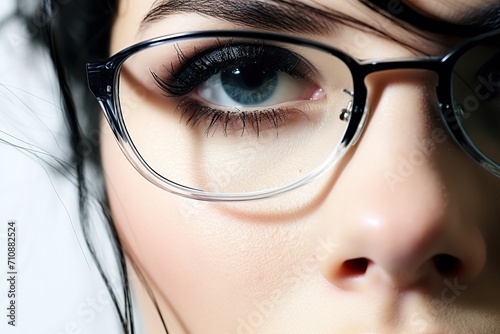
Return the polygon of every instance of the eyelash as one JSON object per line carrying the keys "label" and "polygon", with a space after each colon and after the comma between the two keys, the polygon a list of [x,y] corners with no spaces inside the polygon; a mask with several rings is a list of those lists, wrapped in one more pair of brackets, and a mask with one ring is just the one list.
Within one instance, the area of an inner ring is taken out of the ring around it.
{"label": "eyelash", "polygon": [[[265,69],[274,71],[283,72],[297,79],[306,79],[310,77],[312,72],[302,58],[290,51],[274,46],[269,46],[258,44],[222,45],[219,41],[217,47],[201,52],[195,50],[194,56],[189,57],[176,45],[176,50],[180,65],[180,69],[176,70],[172,63],[169,67],[163,65],[169,75],[169,79],[164,79],[155,72],[149,71],[158,87],[169,97],[182,97],[187,95],[211,77],[223,71],[254,62],[254,63],[265,64]],[[262,110],[240,111],[231,111],[217,109],[204,105],[199,101],[188,97],[180,102],[176,109],[181,111],[181,120],[186,118],[186,125],[193,128],[205,122],[209,123],[204,135],[214,134],[218,126],[222,125],[223,136],[228,136],[228,129],[231,124],[238,123],[242,134],[250,127],[258,137],[264,121],[277,130],[286,119],[289,114],[303,114],[300,110],[293,108],[267,108]]]}
{"label": "eyelash", "polygon": [[208,137],[212,132],[212,136],[216,131],[218,126],[222,124],[222,131],[224,136],[228,137],[228,128],[231,123],[238,122],[241,124],[241,137],[249,127],[255,132],[258,138],[262,126],[262,122],[266,121],[276,129],[286,120],[289,114],[294,113],[307,117],[303,112],[295,108],[291,109],[277,108],[269,108],[264,110],[244,111],[239,112],[223,111],[202,105],[199,101],[192,99],[185,99],[179,104],[177,108],[182,110],[181,120],[187,117],[186,126],[195,127],[206,120],[208,124],[204,134]]}

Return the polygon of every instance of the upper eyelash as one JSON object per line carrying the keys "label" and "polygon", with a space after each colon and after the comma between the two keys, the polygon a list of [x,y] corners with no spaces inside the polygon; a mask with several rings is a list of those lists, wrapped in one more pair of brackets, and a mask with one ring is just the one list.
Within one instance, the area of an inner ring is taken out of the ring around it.
{"label": "upper eyelash", "polygon": [[[274,70],[284,72],[296,78],[308,78],[313,71],[302,58],[291,51],[275,46],[259,44],[223,44],[218,41],[217,47],[200,52],[195,50],[195,55],[188,58],[178,45],[175,46],[180,69],[176,70],[172,62],[169,69],[166,65],[163,66],[169,74],[169,79],[163,79],[157,73],[149,71],[159,88],[163,90],[168,97],[178,97],[187,95],[194,89],[214,75],[222,71],[233,68],[238,65],[252,62],[262,62]],[[205,131],[206,136],[215,134],[218,126],[222,125],[222,133],[227,137],[229,124],[236,121],[240,123],[242,137],[249,128],[259,137],[263,121],[266,122],[276,129],[276,135],[278,135],[277,129],[286,119],[287,113],[301,111],[294,108],[269,108],[262,110],[240,111],[220,110],[204,105],[198,100],[187,98],[178,103],[177,110],[182,110],[181,121],[186,118],[186,124],[194,128],[204,121],[209,123]]]}
{"label": "upper eyelash", "polygon": [[257,62],[266,59],[270,60],[265,64],[275,70],[284,72],[290,75],[301,78],[308,76],[311,71],[301,58],[292,52],[278,47],[259,44],[242,44],[232,45],[230,44],[222,45],[220,43],[218,47],[202,52],[196,52],[195,56],[190,58],[186,56],[179,46],[175,46],[179,62],[181,66],[180,70],[175,70],[173,64],[170,64],[170,68],[164,65],[170,77],[167,80],[151,70],[150,72],[157,85],[169,96],[182,96],[187,94],[214,75],[224,70],[229,69],[239,64],[243,61],[253,61]]}

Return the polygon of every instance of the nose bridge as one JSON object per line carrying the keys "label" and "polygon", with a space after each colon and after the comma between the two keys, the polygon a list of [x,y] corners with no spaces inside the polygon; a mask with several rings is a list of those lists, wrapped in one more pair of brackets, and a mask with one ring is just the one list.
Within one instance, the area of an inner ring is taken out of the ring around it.
{"label": "nose bridge", "polygon": [[449,136],[440,120],[435,87],[437,79],[435,73],[420,69],[405,69],[399,70],[388,70],[373,73],[367,77],[365,82],[368,87],[368,100],[373,111],[367,126],[368,130],[365,135],[367,142],[363,145],[367,147],[370,142],[381,143],[372,146],[383,159],[379,162],[383,167],[384,172],[382,174],[386,182],[391,171],[397,170],[399,176],[406,179],[419,172],[428,176],[438,173],[434,168],[438,159],[439,146],[448,142]]}
{"label": "nose bridge", "polygon": [[401,178],[408,178],[416,172],[434,174],[438,172],[434,168],[438,157],[437,152],[441,146],[450,142],[449,135],[440,120],[435,87],[437,79],[435,73],[420,68],[414,69],[389,69],[378,71],[366,76],[365,83],[368,92],[367,103],[372,109],[363,134],[363,138],[356,151],[355,159],[361,159],[359,153],[366,149],[379,155],[380,159],[376,159],[375,163],[380,166],[384,180],[395,168]]}
{"label": "nose bridge", "polygon": [[[446,75],[446,69],[440,57],[426,57],[428,58],[406,59],[386,61],[367,61],[359,64],[351,69],[355,82],[355,86],[362,92],[362,98],[355,98],[356,103],[352,108],[361,114],[354,123],[359,124],[356,128],[349,128],[352,132],[352,145],[355,145],[359,139],[363,134],[366,124],[367,118],[374,119],[370,114],[377,108],[378,103],[385,94],[384,91],[392,90],[396,87],[406,86],[410,88],[418,89],[421,93],[425,89],[426,99],[419,107],[415,105],[416,108],[425,108],[418,114],[425,117],[434,116],[438,116],[438,105],[445,97],[436,95],[442,95],[444,91],[441,88],[438,92],[438,85],[441,76]],[[422,94],[411,94],[410,98],[418,98]],[[409,108],[407,104],[401,111]]]}
{"label": "nose bridge", "polygon": [[[452,272],[462,278],[470,279],[478,275],[485,261],[485,248],[481,233],[460,214],[468,211],[451,197],[451,189],[462,189],[458,183],[447,176],[447,169],[461,162],[461,156],[438,120],[435,92],[435,74],[428,71],[410,70],[375,71],[366,78],[371,114],[361,138],[353,151],[345,168],[326,201],[322,217],[329,235],[333,235],[342,248],[321,266],[323,275],[334,284],[341,285],[354,275],[363,278],[357,281],[361,285],[375,276],[390,278],[392,284],[408,286],[420,280],[437,281]],[[334,222],[330,221],[329,213],[340,221]],[[439,157],[444,151],[450,159]],[[353,199],[346,204],[345,198]],[[341,208],[338,203],[345,203]]]}
{"label": "nose bridge", "polygon": [[[351,116],[356,116],[353,123],[358,126],[348,128],[347,137],[352,138],[351,145],[355,145],[363,134],[364,130],[366,126],[367,118],[371,118],[370,114],[372,107],[376,108],[377,104],[372,101],[380,96],[381,92],[376,90],[383,86],[374,84],[370,85],[369,83],[372,77],[383,76],[391,77],[390,73],[406,73],[406,75],[419,72],[420,74],[417,79],[425,75],[436,75],[434,83],[429,91],[432,91],[433,102],[436,106],[438,102],[438,97],[433,94],[438,93],[436,89],[439,76],[443,74],[441,66],[441,59],[437,57],[430,57],[419,59],[411,59],[388,61],[372,61],[359,64],[359,68],[350,68],[356,80],[364,80],[364,86],[362,97],[355,98],[356,104],[352,107],[355,112]],[[362,83],[358,81],[354,86],[361,87]],[[442,131],[439,130],[437,136]],[[347,91],[347,93],[354,94]]]}

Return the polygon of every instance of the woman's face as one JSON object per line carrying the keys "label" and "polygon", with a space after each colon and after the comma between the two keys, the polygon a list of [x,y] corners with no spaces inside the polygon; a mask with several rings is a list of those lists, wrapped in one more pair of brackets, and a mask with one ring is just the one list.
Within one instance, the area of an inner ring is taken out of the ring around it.
{"label": "woman's face", "polygon": [[[139,174],[122,154],[106,124],[102,121],[102,156],[112,215],[128,257],[135,262],[154,293],[171,333],[492,333],[500,329],[500,243],[500,180],[479,166],[455,143],[436,116],[438,110],[435,93],[436,76],[428,71],[398,70],[376,73],[366,78],[370,115],[361,138],[342,158],[335,168],[304,187],[274,198],[249,202],[225,203],[200,202],[174,195],[156,187]],[[141,23],[149,11],[161,1],[123,0],[112,32],[111,53],[147,39],[178,32],[219,29],[252,29],[252,14],[237,15],[238,11],[226,10],[226,18],[212,17],[233,4],[246,7],[255,2],[270,7],[278,16],[301,17],[312,26],[318,21],[307,21],[313,9],[336,12],[378,28],[387,35],[374,34],[372,30],[335,23],[332,29],[309,29],[295,34],[333,46],[358,59],[382,59],[412,57],[424,54],[441,55],[456,41],[437,35],[430,41],[384,19],[356,1],[319,0],[205,1],[171,0],[172,11],[146,24]],[[488,4],[488,0],[444,2],[420,0],[410,2],[418,9],[440,19],[454,21]],[[169,131],[160,131],[157,120],[147,120],[139,114],[130,118],[130,126],[142,129],[138,139],[151,144],[148,148],[154,153],[160,143],[146,139],[163,138],[185,123],[167,117]],[[158,322],[148,310],[142,313],[151,332],[156,333]],[[312,92],[311,99],[328,101],[328,87]],[[271,30],[293,29],[293,19],[290,24],[268,24]],[[134,97],[138,112],[145,96],[139,94]],[[401,10],[396,0],[390,10]],[[258,182],[255,175],[243,182]],[[405,48],[392,38],[408,43]]]}

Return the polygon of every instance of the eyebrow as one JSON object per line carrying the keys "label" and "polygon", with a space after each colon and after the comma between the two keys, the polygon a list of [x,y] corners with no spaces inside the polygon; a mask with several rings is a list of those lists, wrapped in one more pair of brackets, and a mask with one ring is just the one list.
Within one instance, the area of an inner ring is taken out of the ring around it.
{"label": "eyebrow", "polygon": [[[351,26],[370,25],[357,20],[332,8],[321,8],[308,5],[300,1],[288,0],[269,0],[265,1],[253,0],[157,0],[141,23],[140,30],[153,23],[172,15],[184,13],[193,13],[216,18],[257,29],[274,30],[293,33],[303,33],[319,35],[328,35],[336,31],[340,23]],[[361,0],[360,2],[390,19],[403,21],[417,28],[436,33],[453,36],[469,37],[500,28],[500,5],[495,4],[474,12],[470,12],[456,23],[448,22],[432,18],[414,10],[403,1],[396,0]],[[382,8],[388,8],[395,1],[404,9],[400,13],[396,14],[383,11]]]}
{"label": "eyebrow", "polygon": [[494,4],[489,6],[485,7],[478,11],[473,13],[470,13],[464,16],[461,21],[463,26],[483,28],[484,29],[490,31],[500,28],[500,4]]}
{"label": "eyebrow", "polygon": [[150,24],[175,14],[186,13],[196,13],[206,16],[217,18],[238,24],[259,29],[274,30],[295,33],[304,33],[320,35],[327,35],[337,30],[339,20],[356,21],[346,15],[334,10],[325,10],[305,4],[299,1],[289,0],[270,0],[266,1],[252,0],[245,1],[237,0],[157,0],[149,12],[142,21],[140,30]]}
{"label": "eyebrow", "polygon": [[[500,28],[500,4],[493,4],[484,6],[478,10],[473,11],[469,11],[455,22],[450,22],[431,17],[429,13],[426,14],[412,8],[410,1],[390,0],[359,0],[364,4],[371,9],[381,14],[394,21],[395,19],[409,24],[414,27],[434,33],[460,37],[471,37]],[[388,8],[390,11],[381,11],[382,8]]]}

